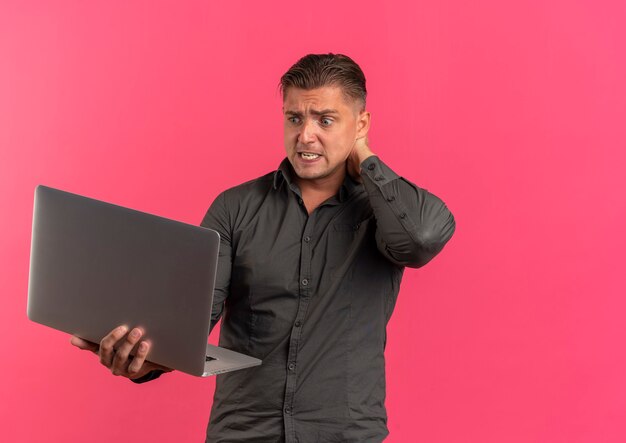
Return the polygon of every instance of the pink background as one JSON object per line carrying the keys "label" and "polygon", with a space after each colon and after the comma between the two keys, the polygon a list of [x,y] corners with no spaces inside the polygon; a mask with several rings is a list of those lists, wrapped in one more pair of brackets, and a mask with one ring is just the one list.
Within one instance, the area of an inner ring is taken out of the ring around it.
{"label": "pink background", "polygon": [[395,313],[390,323],[387,356],[390,442],[626,442],[626,311],[624,275],[625,224],[626,8],[624,1],[500,1],[373,2],[115,1],[2,1],[0,8],[0,280],[3,284],[0,313],[0,440],[30,442],[203,441],[215,381],[173,373],[143,387],[112,376],[91,357],[70,346],[67,335],[27,321],[26,302],[33,190],[40,182],[197,225],[219,191],[275,169],[283,155],[278,77],[299,57],[310,52],[337,52],[349,54],[364,68],[368,81],[372,148],[395,170],[444,199],[456,217],[458,231],[442,253],[423,269],[407,270]]}

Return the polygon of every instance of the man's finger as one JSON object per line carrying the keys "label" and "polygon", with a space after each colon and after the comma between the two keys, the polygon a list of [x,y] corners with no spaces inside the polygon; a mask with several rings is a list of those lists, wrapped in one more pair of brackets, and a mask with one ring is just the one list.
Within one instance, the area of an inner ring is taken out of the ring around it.
{"label": "man's finger", "polygon": [[133,328],[126,338],[118,348],[113,358],[111,369],[114,375],[121,375],[126,372],[130,353],[141,337],[143,332],[138,328]]}
{"label": "man's finger", "polygon": [[95,343],[93,343],[76,336],[72,336],[70,339],[70,343],[75,346],[82,350],[87,350],[96,353],[98,353],[99,345]]}
{"label": "man's finger", "polygon": [[132,375],[134,375],[138,373],[142,367],[144,363],[148,353],[150,347],[148,342],[142,341],[139,345],[135,356],[128,368],[128,372]]}
{"label": "man's finger", "polygon": [[100,360],[103,365],[110,368],[113,362],[114,346],[119,340],[123,338],[126,333],[128,328],[125,326],[119,326],[112,331],[108,335],[104,337],[100,343]]}

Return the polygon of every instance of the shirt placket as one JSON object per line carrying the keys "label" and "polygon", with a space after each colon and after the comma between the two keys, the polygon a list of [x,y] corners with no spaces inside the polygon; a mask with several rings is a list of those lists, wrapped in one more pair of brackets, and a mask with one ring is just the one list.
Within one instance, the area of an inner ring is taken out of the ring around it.
{"label": "shirt placket", "polygon": [[[297,313],[292,327],[289,344],[289,349],[286,363],[287,379],[283,407],[283,411],[286,443],[297,443],[296,433],[293,416],[295,412],[293,408],[295,391],[296,391],[298,370],[298,350],[302,335],[302,331],[308,306],[313,289],[311,286],[312,281],[311,270],[312,244],[312,236],[314,231],[315,211],[307,219],[305,224],[301,241],[301,247],[299,273],[299,297]],[[302,199],[297,200],[305,211]]]}

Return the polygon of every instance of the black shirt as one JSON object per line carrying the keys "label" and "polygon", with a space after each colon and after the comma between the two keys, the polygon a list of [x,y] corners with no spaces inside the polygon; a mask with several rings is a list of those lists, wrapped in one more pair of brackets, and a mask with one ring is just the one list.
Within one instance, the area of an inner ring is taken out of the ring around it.
{"label": "black shirt", "polygon": [[385,405],[385,360],[386,325],[393,311],[404,267],[422,267],[439,252],[455,232],[455,218],[438,197],[398,176],[375,155],[361,163],[362,185],[347,176],[339,192],[308,215],[288,161],[284,160],[277,171],[225,191],[217,196],[200,225],[217,230],[221,236],[220,254],[211,328],[223,315],[219,345],[258,358],[264,362],[259,366],[218,375],[206,442],[380,442],[388,435]]}

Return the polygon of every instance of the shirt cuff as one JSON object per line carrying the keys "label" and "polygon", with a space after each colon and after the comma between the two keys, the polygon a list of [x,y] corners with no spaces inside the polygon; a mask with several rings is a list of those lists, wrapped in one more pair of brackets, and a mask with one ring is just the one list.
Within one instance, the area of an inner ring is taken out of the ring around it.
{"label": "shirt cuff", "polygon": [[368,178],[370,182],[374,184],[380,188],[391,181],[400,178],[396,173],[392,170],[376,155],[372,155],[363,161],[360,166],[361,168],[361,176]]}
{"label": "shirt cuff", "polygon": [[155,379],[161,376],[165,371],[157,369],[149,372],[143,376],[135,379],[129,379],[133,382],[139,384],[147,382]]}

